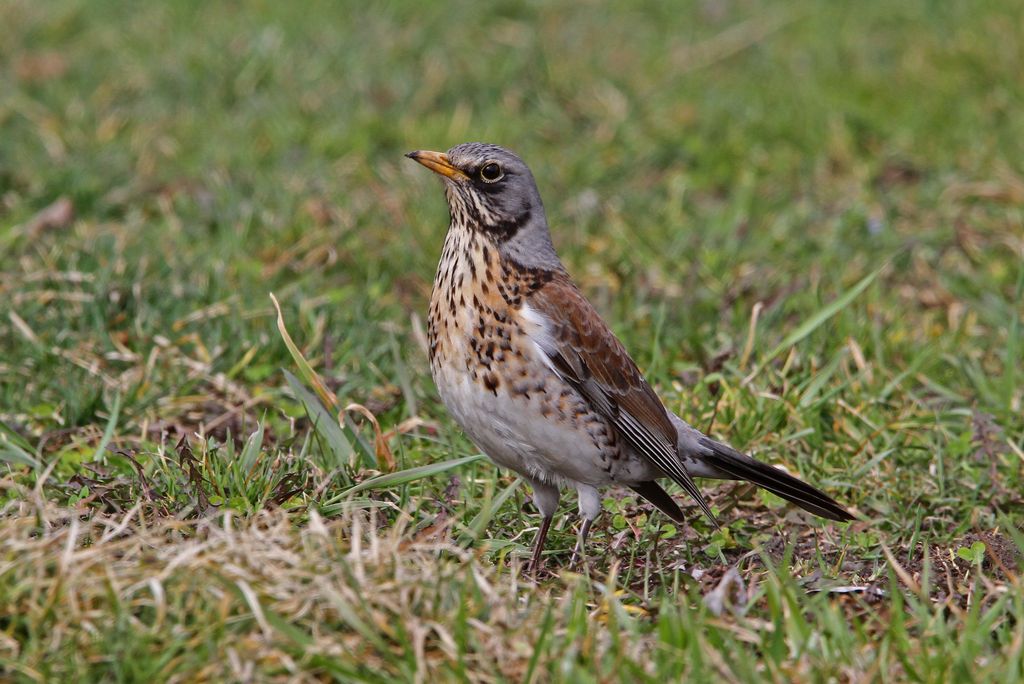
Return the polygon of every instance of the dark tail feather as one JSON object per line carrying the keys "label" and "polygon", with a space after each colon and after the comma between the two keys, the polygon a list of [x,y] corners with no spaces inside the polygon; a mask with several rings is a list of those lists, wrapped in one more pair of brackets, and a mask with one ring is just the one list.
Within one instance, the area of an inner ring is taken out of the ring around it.
{"label": "dark tail feather", "polygon": [[681,510],[673,498],[657,483],[653,481],[649,481],[629,485],[634,491],[653,505],[670,518],[681,523],[685,522],[685,517]]}
{"label": "dark tail feather", "polygon": [[838,503],[823,492],[777,468],[758,461],[730,447],[703,436],[699,443],[711,451],[710,455],[702,454],[701,458],[709,465],[736,479],[749,481],[797,505],[814,514],[831,520],[844,521],[855,520],[854,516]]}

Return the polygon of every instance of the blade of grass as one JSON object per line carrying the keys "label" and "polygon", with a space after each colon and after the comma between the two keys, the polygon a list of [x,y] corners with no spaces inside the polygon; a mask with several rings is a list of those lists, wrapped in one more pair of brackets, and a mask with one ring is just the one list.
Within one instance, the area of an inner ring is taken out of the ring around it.
{"label": "blade of grass", "polygon": [[830,381],[837,370],[840,364],[847,357],[847,350],[844,346],[827,365],[816,373],[807,384],[805,389],[798,403],[798,407],[802,409],[809,407],[813,404],[824,386]]}
{"label": "blade of grass", "polygon": [[[1006,410],[1011,410],[1014,395],[1016,391],[1020,343],[1020,306],[1013,308],[1013,314],[1009,325],[1003,378],[1004,388],[1003,402]],[[1021,266],[1016,287],[1015,300],[1018,304],[1024,300],[1024,266]]]}
{"label": "blade of grass", "polygon": [[256,431],[249,436],[239,456],[239,462],[243,471],[247,473],[256,462],[263,444],[264,432],[264,428],[263,421],[260,421]]}
{"label": "blade of grass", "polygon": [[12,464],[21,465],[27,465],[37,470],[41,467],[41,462],[30,454],[16,445],[11,443],[0,443],[0,461]]}
{"label": "blade of grass", "polygon": [[379,501],[366,498],[358,498],[341,501],[337,501],[320,505],[317,509],[321,515],[334,515],[344,511],[364,510],[375,509],[394,508],[395,504],[385,501]]}
{"label": "blade of grass", "polygon": [[7,443],[11,443],[25,451],[32,451],[32,445],[16,430],[2,420],[0,420],[0,441]]}
{"label": "blade of grass", "polygon": [[310,365],[290,336],[285,325],[282,312],[278,301],[273,293],[269,293],[277,314],[277,326],[280,334],[301,375],[308,385],[312,386],[321,400],[335,412],[339,410],[340,404],[336,396],[328,389],[314,369]]}
{"label": "blade of grass", "polygon": [[371,627],[369,623],[358,614],[357,608],[347,601],[342,595],[332,588],[324,587],[322,591],[325,598],[334,606],[340,618],[365,639],[383,653],[388,650],[388,645],[381,634]]}
{"label": "blade of grass", "polygon": [[329,452],[331,462],[327,464],[329,469],[334,468],[341,469],[352,463],[355,452],[350,441],[346,437],[343,430],[335,419],[312,393],[308,391],[296,377],[286,370],[283,370],[286,380],[297,400],[301,403],[313,425],[315,431],[325,444]]}
{"label": "blade of grass", "polygon": [[338,495],[339,499],[344,498],[363,491],[392,487],[439,474],[479,460],[485,457],[482,453],[407,469],[374,477],[364,481],[346,490]]}
{"label": "blade of grass", "polygon": [[480,510],[470,523],[465,533],[460,536],[457,542],[460,546],[466,547],[479,539],[489,523],[497,512],[522,484],[521,478],[516,478],[510,485],[505,488],[496,496],[485,502]]}
{"label": "blade of grass", "polygon": [[935,347],[931,345],[927,345],[918,355],[913,358],[909,364],[903,370],[893,377],[881,391],[878,396],[879,400],[884,401],[897,389],[906,378],[916,373],[925,362],[931,359],[935,352]]}
{"label": "blade of grass", "polygon": [[[307,361],[292,339],[286,328],[279,303],[273,293],[269,293],[277,313],[277,325],[279,332],[303,379],[313,388],[320,400],[325,405],[338,414],[337,420],[330,422],[343,423],[352,433],[357,442],[362,443],[355,426],[347,415],[341,410],[340,403],[335,394],[328,389],[320,377]],[[358,452],[362,454],[366,467],[377,468],[377,457],[373,450],[364,448]],[[343,432],[340,427],[337,431],[332,431],[331,436],[333,443],[337,443],[339,434],[346,444],[349,455],[357,453],[348,440],[344,439]],[[293,381],[295,377],[285,372],[294,391],[300,384]],[[310,407],[307,401],[303,400],[308,412]]]}
{"label": "blade of grass", "polygon": [[747,384],[755,378],[759,372],[781,354],[801,341],[830,319],[852,303],[877,277],[886,266],[888,262],[863,278],[851,288],[815,313],[810,317],[765,356],[754,370],[743,382]]}
{"label": "blade of grass", "polygon": [[28,465],[37,470],[41,467],[42,462],[31,454],[32,446],[20,434],[0,419],[0,461],[21,465]]}
{"label": "blade of grass", "polygon": [[418,415],[418,404],[415,392],[412,387],[411,375],[402,355],[399,345],[394,335],[390,335],[389,341],[396,374],[405,402],[405,410],[409,416],[414,416]]}
{"label": "blade of grass", "polygon": [[531,658],[528,665],[526,673],[522,681],[531,684],[537,679],[535,676],[541,653],[545,651],[548,647],[547,642],[548,636],[554,623],[554,617],[552,607],[548,606],[545,612],[544,618],[536,640]]}
{"label": "blade of grass", "polygon": [[114,395],[113,404],[110,411],[110,416],[100,442],[97,447],[92,460],[100,460],[103,456],[107,447],[111,440],[116,427],[121,405],[121,396],[119,392]]}

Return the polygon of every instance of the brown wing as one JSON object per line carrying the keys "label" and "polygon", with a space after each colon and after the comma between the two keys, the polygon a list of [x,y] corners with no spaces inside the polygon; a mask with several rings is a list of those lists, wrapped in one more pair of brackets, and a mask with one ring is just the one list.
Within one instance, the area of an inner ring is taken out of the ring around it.
{"label": "brown wing", "polygon": [[666,409],[625,349],[593,307],[566,276],[558,275],[530,296],[528,304],[544,318],[547,335],[537,340],[557,372],[586,398],[594,409],[610,421],[622,437],[640,454],[686,490],[699,504],[706,515],[717,525],[714,516],[678,456],[678,435]]}

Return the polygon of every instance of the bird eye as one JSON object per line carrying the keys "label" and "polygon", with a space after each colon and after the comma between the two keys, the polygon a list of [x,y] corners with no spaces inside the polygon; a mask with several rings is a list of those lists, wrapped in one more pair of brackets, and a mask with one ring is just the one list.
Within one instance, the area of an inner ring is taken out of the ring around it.
{"label": "bird eye", "polygon": [[493,183],[499,180],[503,177],[503,173],[499,164],[495,162],[489,162],[480,169],[480,177],[484,182]]}

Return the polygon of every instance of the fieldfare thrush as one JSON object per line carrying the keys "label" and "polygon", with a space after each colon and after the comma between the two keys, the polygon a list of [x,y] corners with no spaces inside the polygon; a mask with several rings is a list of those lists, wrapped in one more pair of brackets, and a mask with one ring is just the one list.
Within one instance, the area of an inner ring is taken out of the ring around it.
{"label": "fieldfare thrush", "polygon": [[430,304],[428,337],[430,369],[442,401],[469,438],[497,464],[515,471],[533,487],[533,499],[542,516],[531,559],[531,570],[536,573],[562,486],[576,488],[582,521],[573,559],[581,555],[590,527],[602,508],[599,487],[617,483],[628,486],[674,521],[685,521],[679,506],[655,480],[667,477],[683,488],[717,526],[713,513],[692,478],[747,480],[821,517],[839,521],[853,520],[853,516],[828,495],[776,467],[767,465],[709,437],[668,411],[620,342],[571,279],[553,247],[541,198],[530,170],[518,156],[496,145],[466,142],[443,153],[419,150],[406,155],[442,176],[451,222],[435,277]]}

